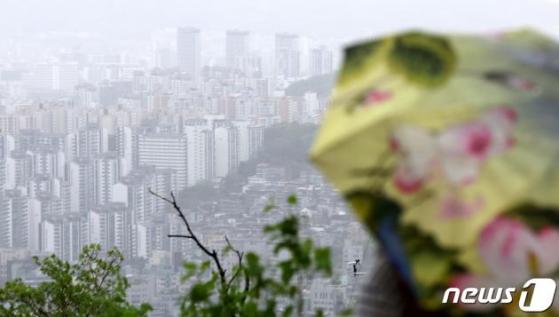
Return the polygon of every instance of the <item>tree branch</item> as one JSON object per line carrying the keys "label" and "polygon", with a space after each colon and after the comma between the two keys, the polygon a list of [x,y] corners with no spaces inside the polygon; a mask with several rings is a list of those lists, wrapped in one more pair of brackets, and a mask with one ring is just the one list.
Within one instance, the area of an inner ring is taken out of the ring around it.
{"label": "tree branch", "polygon": [[[100,282],[96,285],[97,287],[97,291],[100,291],[102,288],[105,281],[112,272],[111,271],[111,270],[118,260],[117,258],[113,258],[109,263],[109,264],[106,270],[102,276]],[[97,277],[96,280],[97,282]]]}
{"label": "tree branch", "polygon": [[244,253],[233,247],[230,241],[227,236],[225,236],[225,240],[229,248],[236,254],[238,261],[238,267],[236,271],[227,284],[227,288],[228,290],[232,283],[236,280],[238,276],[241,272],[243,268],[242,265],[244,254]]}
{"label": "tree branch", "polygon": [[185,235],[173,234],[169,234],[168,237],[171,238],[181,238],[192,239],[194,238],[190,235]]}
{"label": "tree branch", "polygon": [[211,250],[201,242],[191,228],[190,224],[181,208],[178,204],[175,195],[171,190],[170,194],[171,198],[165,197],[156,193],[149,188],[149,192],[156,197],[168,203],[172,206],[179,216],[184,224],[188,232],[188,236],[179,236],[177,237],[185,238],[193,240],[198,248],[208,256],[212,259],[218,271],[220,279],[221,284],[224,288],[227,286],[226,271],[223,267],[219,258],[217,251],[214,249]]}

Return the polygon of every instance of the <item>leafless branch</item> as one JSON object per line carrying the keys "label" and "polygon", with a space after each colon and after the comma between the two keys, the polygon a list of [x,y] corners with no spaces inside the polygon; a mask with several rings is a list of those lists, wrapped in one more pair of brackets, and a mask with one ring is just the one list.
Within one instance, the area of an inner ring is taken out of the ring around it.
{"label": "leafless branch", "polygon": [[194,238],[190,235],[185,235],[173,234],[169,234],[168,237],[171,238],[181,238],[192,239]]}
{"label": "leafless branch", "polygon": [[230,241],[227,236],[225,236],[225,240],[227,244],[228,247],[236,254],[238,262],[238,267],[236,271],[230,279],[228,283],[227,282],[227,287],[228,289],[231,285],[237,278],[241,272],[243,268],[242,265],[244,254],[244,253],[233,247]]}
{"label": "leafless branch", "polygon": [[149,192],[156,197],[168,203],[173,207],[177,214],[184,224],[189,235],[169,235],[169,237],[173,237],[186,238],[192,240],[200,250],[210,257],[214,263],[218,271],[221,283],[223,287],[227,287],[228,283],[226,279],[226,271],[223,267],[219,258],[217,251],[214,249],[210,249],[202,243],[193,231],[190,224],[181,208],[178,204],[175,195],[171,190],[170,194],[171,198],[168,198],[158,194],[151,190],[150,187]]}

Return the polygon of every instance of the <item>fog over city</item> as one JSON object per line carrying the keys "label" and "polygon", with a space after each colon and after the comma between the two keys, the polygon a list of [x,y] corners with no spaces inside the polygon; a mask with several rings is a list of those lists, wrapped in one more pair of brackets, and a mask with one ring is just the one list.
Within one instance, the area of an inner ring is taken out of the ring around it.
{"label": "fog over city", "polygon": [[[271,201],[280,209],[301,215],[304,235],[332,248],[334,278],[310,280],[303,284],[310,311],[322,306],[329,317],[355,301],[354,294],[361,280],[350,264],[361,258],[360,274],[371,269],[374,245],[326,180],[307,161],[307,152],[328,103],[329,92],[342,58],[342,47],[348,43],[407,28],[461,31],[497,32],[505,28],[531,26],[559,39],[559,1],[549,1],[442,1],[355,1],[161,0],[2,0],[0,7],[0,285],[17,277],[33,283],[44,279],[31,261],[31,256],[54,254],[67,261],[75,261],[83,245],[98,243],[105,249],[117,246],[126,258],[124,269],[132,285],[128,296],[133,303],[148,302],[155,308],[151,316],[178,316],[177,299],[187,286],[180,283],[184,260],[201,261],[205,257],[189,240],[172,239],[167,236],[185,231],[167,203],[150,194],[150,189],[164,196],[174,191],[203,241],[215,247],[223,246],[226,234],[237,248],[273,257],[261,231],[262,226],[284,216],[280,213],[261,213]],[[299,203],[292,207],[285,200],[295,192]]]}

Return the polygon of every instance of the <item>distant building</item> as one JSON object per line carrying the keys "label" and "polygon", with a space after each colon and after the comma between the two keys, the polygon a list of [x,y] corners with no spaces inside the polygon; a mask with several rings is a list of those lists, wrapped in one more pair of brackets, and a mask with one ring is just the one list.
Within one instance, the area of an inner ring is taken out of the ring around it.
{"label": "distant building", "polygon": [[120,250],[128,250],[127,245],[127,212],[129,212],[124,203],[108,203],[110,204],[96,206],[92,208],[88,214],[87,225],[85,233],[87,238],[87,243],[100,243],[103,249],[106,250],[112,247],[116,247]]}
{"label": "distant building", "polygon": [[198,78],[201,65],[201,56],[200,33],[199,29],[188,27],[182,27],[177,29],[177,63],[180,70],[182,72],[196,80]]}
{"label": "distant building", "polygon": [[51,63],[37,64],[28,76],[27,81],[30,89],[45,90],[55,90],[72,91],[79,82],[80,78],[78,63],[71,62],[67,63]]}
{"label": "distant building", "polygon": [[256,126],[251,124],[247,121],[234,121],[233,124],[236,128],[238,132],[238,158],[239,162],[244,162],[255,156],[255,155],[260,148],[262,144],[263,138],[263,128],[260,126]]}
{"label": "distant building", "polygon": [[292,78],[300,76],[300,41],[298,35],[292,34],[281,33],[275,35],[275,64],[276,76],[281,76],[284,78]]}
{"label": "distant building", "polygon": [[32,251],[39,251],[39,223],[41,220],[41,210],[32,207],[32,202],[23,190],[12,190],[0,195],[0,246],[4,247],[21,248],[25,248]]}
{"label": "distant building", "polygon": [[226,66],[232,69],[246,71],[247,67],[249,50],[249,33],[246,31],[231,30],[226,32]]}
{"label": "distant building", "polygon": [[212,177],[213,169],[211,158],[212,156],[211,150],[212,138],[213,138],[212,131],[205,125],[195,125],[189,124],[184,126],[184,134],[187,140],[187,161],[188,165],[187,182],[187,186],[192,186],[200,182],[208,179]]}
{"label": "distant building", "polygon": [[41,251],[45,252],[52,253],[64,260],[69,261],[77,261],[82,247],[82,224],[85,217],[83,217],[78,214],[67,214],[63,215],[54,215],[46,217],[40,224],[40,231]]}
{"label": "distant building", "polygon": [[130,127],[123,126],[125,127],[117,127],[115,134],[115,149],[120,159],[120,176],[123,177],[127,175],[132,169],[132,168],[136,167],[137,159],[134,154],[135,154],[137,148],[135,147],[134,136]]}
{"label": "distant building", "polygon": [[238,147],[238,130],[235,128],[227,126],[219,126],[214,129],[214,144],[215,166],[215,176],[221,178],[227,176],[230,171],[236,170],[239,164]]}
{"label": "distant building", "polygon": [[187,186],[188,182],[187,176],[188,172],[187,157],[187,136],[179,134],[144,134],[138,136],[138,157],[139,165],[152,166],[161,169],[172,169],[176,175],[177,186],[176,190],[182,190]]}
{"label": "distant building", "polygon": [[315,76],[330,73],[333,71],[333,57],[332,52],[325,47],[320,47],[311,50],[309,60],[309,71],[311,76]]}
{"label": "distant building", "polygon": [[70,211],[77,213],[82,213],[86,212],[92,204],[94,196],[94,181],[93,183],[94,175],[94,166],[90,160],[86,158],[79,158],[69,164],[69,168],[70,194]]}
{"label": "distant building", "polygon": [[98,156],[94,160],[94,196],[95,194],[94,204],[101,205],[109,203],[112,199],[112,186],[117,183],[120,175],[120,164],[118,156],[116,152],[109,152]]}

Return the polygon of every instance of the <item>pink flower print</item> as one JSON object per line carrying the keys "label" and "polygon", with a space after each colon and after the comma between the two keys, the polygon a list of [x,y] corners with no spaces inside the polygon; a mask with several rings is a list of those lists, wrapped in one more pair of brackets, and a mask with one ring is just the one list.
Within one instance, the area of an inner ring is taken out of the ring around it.
{"label": "pink flower print", "polygon": [[494,114],[500,116],[508,122],[508,123],[513,124],[517,123],[518,119],[518,115],[516,111],[512,108],[508,106],[504,105],[503,106],[499,106],[492,109],[487,113],[490,115]]}
{"label": "pink flower print", "polygon": [[500,106],[488,111],[481,119],[489,128],[493,137],[493,142],[490,150],[492,155],[501,153],[515,146],[516,142],[513,134],[514,128],[518,120],[518,116],[516,112],[513,108],[506,106]]}
{"label": "pink flower print", "polygon": [[477,179],[480,170],[481,162],[485,160],[490,153],[493,140],[492,131],[486,124],[477,121],[449,128],[440,135],[438,141],[441,152],[440,161],[441,168],[448,181],[456,185],[467,185],[472,183]]}
{"label": "pink flower print", "polygon": [[518,117],[514,109],[507,106],[499,106],[486,112],[476,120],[453,126],[436,135],[423,128],[409,125],[398,126],[389,138],[389,148],[399,157],[393,180],[396,188],[401,192],[407,194],[414,193],[423,187],[427,177],[434,175],[442,175],[449,183],[459,186],[463,186],[473,183],[478,177],[483,163],[491,156],[504,152],[515,145],[513,133]]}
{"label": "pink flower print", "polygon": [[422,177],[412,174],[414,173],[408,168],[403,167],[399,167],[396,172],[393,178],[394,184],[399,191],[404,194],[412,194],[418,191],[422,188],[424,181]]}
{"label": "pink flower print", "polygon": [[395,186],[401,193],[408,194],[414,193],[421,189],[423,184],[432,172],[435,159],[436,149],[435,138],[424,129],[417,127],[404,125],[397,128],[389,139],[389,144],[391,148],[400,158],[399,162],[393,177],[393,182]]}
{"label": "pink flower print", "polygon": [[369,106],[378,104],[388,100],[392,98],[392,92],[391,92],[387,90],[383,90],[373,89],[366,94],[364,102],[365,105]]}
{"label": "pink flower print", "polygon": [[556,251],[559,247],[559,231],[555,228],[550,226],[540,229],[537,235],[537,238],[541,246],[543,251],[540,257],[539,266],[539,270],[542,274],[554,272],[556,270],[559,263],[559,252]]}
{"label": "pink flower print", "polygon": [[[487,273],[482,275],[468,274],[457,275],[450,282],[451,286],[463,289],[469,287],[516,287],[532,277],[537,276],[546,276],[556,271],[559,266],[559,256],[556,251],[559,246],[559,231],[554,228],[546,228],[541,230],[536,234],[520,221],[504,217],[497,217],[483,229],[478,242],[478,249],[480,257],[487,269]],[[488,305],[464,305],[465,308],[473,310],[486,310],[494,307]]]}
{"label": "pink flower print", "polygon": [[508,79],[507,83],[512,87],[519,90],[527,92],[531,92],[535,91],[537,87],[534,82],[531,81],[517,76],[513,76]]}
{"label": "pink flower print", "polygon": [[454,155],[463,155],[481,160],[485,159],[489,153],[492,141],[492,131],[486,124],[479,122],[473,122],[450,128],[440,136],[439,141],[441,146],[445,151]]}

